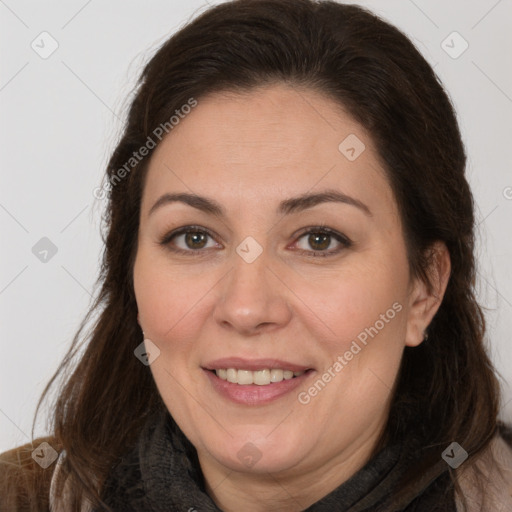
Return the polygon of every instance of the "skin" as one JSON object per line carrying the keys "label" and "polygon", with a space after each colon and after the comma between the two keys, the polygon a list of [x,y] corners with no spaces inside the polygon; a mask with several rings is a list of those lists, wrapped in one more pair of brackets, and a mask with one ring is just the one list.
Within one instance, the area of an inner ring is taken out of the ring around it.
{"label": "skin", "polygon": [[[215,94],[199,100],[196,108],[163,140],[151,158],[142,198],[138,250],[133,271],[140,327],[161,352],[150,368],[168,410],[196,448],[209,495],[224,511],[304,510],[343,483],[369,460],[388,416],[389,405],[404,346],[418,346],[443,297],[450,271],[449,253],[443,243],[438,243],[431,275],[435,286],[431,295],[424,284],[410,276],[400,217],[396,202],[369,134],[332,100],[312,90],[275,84],[244,93]],[[316,369],[299,389],[267,405],[238,405],[215,392],[201,367],[214,359],[231,356],[281,359]],[[376,322],[396,302],[403,307],[307,405],[299,402],[296,394],[307,389],[348,349],[357,335]],[[352,205],[328,202],[284,216],[275,212],[281,200],[329,188],[342,192],[366,204],[372,215]],[[163,193],[190,192],[216,200],[226,212],[222,219],[182,203],[169,203],[149,214],[149,210]],[[346,248],[332,236],[325,244],[308,241],[307,228],[322,224],[346,236],[354,243]],[[174,229],[195,224],[212,232],[213,236],[186,243],[185,236],[178,236],[165,246],[158,243]],[[350,134],[355,134],[367,146],[356,160],[350,162],[337,147]],[[241,258],[235,249],[249,235],[264,249],[252,264]],[[249,468],[237,455],[249,441],[262,457]],[[311,257],[313,251],[340,252],[326,257]],[[182,255],[170,251],[173,246],[190,252]]]}

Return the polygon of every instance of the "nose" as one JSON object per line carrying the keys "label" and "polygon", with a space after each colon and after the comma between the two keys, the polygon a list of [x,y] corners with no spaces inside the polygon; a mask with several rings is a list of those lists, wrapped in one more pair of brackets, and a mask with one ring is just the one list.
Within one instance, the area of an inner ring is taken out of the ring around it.
{"label": "nose", "polygon": [[222,328],[232,330],[244,335],[249,336],[271,331],[283,327],[290,322],[292,312],[289,302],[291,292],[285,285],[276,271],[269,266],[269,259],[264,251],[255,261],[248,263],[236,253],[233,254],[233,267],[226,277],[218,290],[219,295],[215,305],[213,314],[215,320]]}

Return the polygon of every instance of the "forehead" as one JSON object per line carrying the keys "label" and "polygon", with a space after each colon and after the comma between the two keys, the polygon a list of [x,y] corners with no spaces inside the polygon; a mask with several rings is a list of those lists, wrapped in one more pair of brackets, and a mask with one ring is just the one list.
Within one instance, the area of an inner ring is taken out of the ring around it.
{"label": "forehead", "polygon": [[346,194],[356,195],[363,202],[380,203],[388,209],[394,201],[376,150],[369,134],[334,101],[315,91],[282,85],[272,85],[241,93],[217,93],[198,100],[197,106],[164,138],[151,157],[144,193],[144,208],[148,210],[161,194],[171,191],[186,191],[216,197],[220,203],[252,198],[261,205],[280,202],[284,198],[323,188],[337,189]]}

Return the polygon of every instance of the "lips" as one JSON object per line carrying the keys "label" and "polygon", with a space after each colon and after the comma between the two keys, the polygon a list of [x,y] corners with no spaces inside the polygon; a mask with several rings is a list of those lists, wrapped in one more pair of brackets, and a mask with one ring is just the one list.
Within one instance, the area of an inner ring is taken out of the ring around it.
{"label": "lips", "polygon": [[[313,368],[290,361],[275,359],[249,359],[234,357],[211,360],[202,368],[214,391],[224,398],[237,404],[251,406],[266,405],[280,398],[290,394],[307,379],[316,373]],[[261,380],[257,384],[242,380],[249,374],[256,374],[261,373],[276,374],[275,383]],[[236,382],[231,382],[216,374],[224,369],[230,369],[231,374],[236,373]],[[287,373],[289,378],[278,379],[281,373]],[[243,375],[241,383],[238,379]]]}

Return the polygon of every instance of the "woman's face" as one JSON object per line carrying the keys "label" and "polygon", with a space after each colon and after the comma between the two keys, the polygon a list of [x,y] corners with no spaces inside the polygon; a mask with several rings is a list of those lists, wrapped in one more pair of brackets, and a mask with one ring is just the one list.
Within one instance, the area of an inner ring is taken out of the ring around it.
{"label": "woman's face", "polygon": [[[141,327],[161,352],[150,366],[161,396],[175,420],[197,449],[202,466],[244,472],[270,472],[284,475],[305,474],[318,468],[341,467],[350,473],[367,460],[384,425],[404,346],[421,343],[420,288],[410,277],[398,208],[369,134],[331,100],[312,91],[273,85],[241,95],[219,94],[202,99],[159,145],[151,159],[143,194],[134,281]],[[292,380],[289,372],[300,372]]]}

